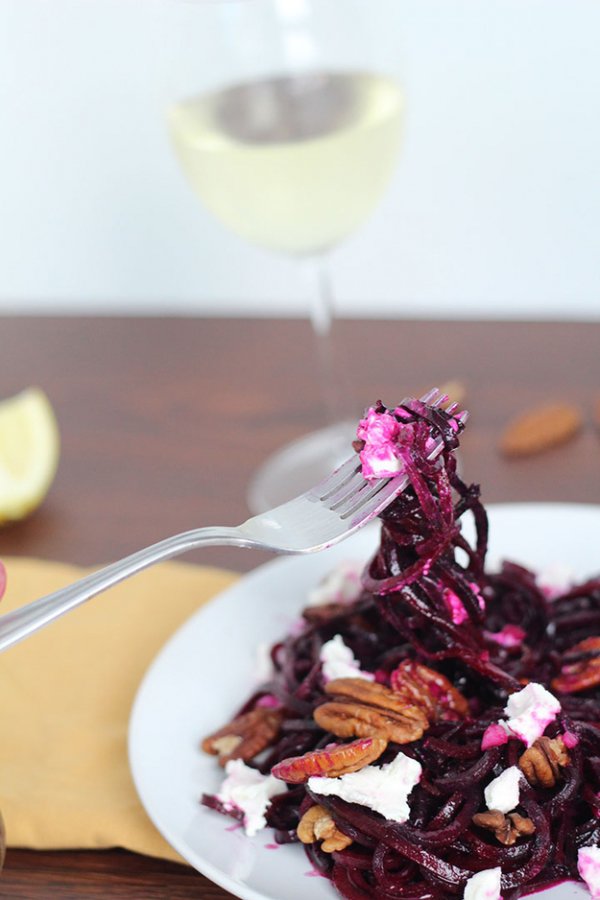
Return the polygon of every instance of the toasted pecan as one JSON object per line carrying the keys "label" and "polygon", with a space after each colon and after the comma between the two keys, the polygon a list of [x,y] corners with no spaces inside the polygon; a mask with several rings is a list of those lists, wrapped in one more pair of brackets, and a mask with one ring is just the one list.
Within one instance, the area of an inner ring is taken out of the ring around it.
{"label": "toasted pecan", "polygon": [[333,619],[339,616],[348,614],[348,604],[341,602],[331,602],[307,607],[302,612],[302,616],[310,625],[320,626],[328,623]]}
{"label": "toasted pecan", "polygon": [[297,828],[297,834],[300,841],[305,844],[313,843],[317,840],[322,840],[321,849],[327,853],[339,852],[352,844],[352,839],[339,830],[334,821],[327,810],[318,804],[309,808],[302,817]]}
{"label": "toasted pecan", "polygon": [[266,707],[257,707],[247,713],[239,716],[229,723],[203,740],[201,746],[204,751],[210,754],[219,756],[219,763],[222,767],[230,760],[235,759],[250,760],[273,743],[279,732],[282,719],[281,711]]}
{"label": "toasted pecan", "polygon": [[490,810],[486,812],[475,814],[472,819],[473,824],[492,832],[498,841],[505,846],[512,846],[516,841],[518,837],[531,835],[536,832],[535,826],[531,819],[522,816],[518,813],[512,812],[507,815],[498,810]]}
{"label": "toasted pecan", "polygon": [[426,715],[420,707],[409,704],[388,687],[377,683],[355,678],[334,679],[327,684],[325,689],[334,699],[317,707],[313,714],[315,721],[325,730],[340,737],[354,737],[381,736],[396,743],[405,744],[419,739],[427,728],[429,723]]}
{"label": "toasted pecan", "polygon": [[468,714],[468,704],[466,699],[451,683],[444,675],[428,667],[413,660],[406,659],[392,672],[390,680],[392,689],[404,702],[421,707],[430,722],[462,718]]}
{"label": "toasted pecan", "polygon": [[338,678],[328,682],[325,687],[325,693],[337,699],[347,699],[354,702],[362,703],[379,708],[388,712],[403,713],[407,706],[406,700],[398,696],[396,692],[387,686],[374,681],[369,681],[363,678]]}
{"label": "toasted pecan", "polygon": [[346,701],[340,702],[332,701],[317,708],[314,713],[314,720],[324,729],[339,737],[363,737],[383,735],[390,741],[400,744],[405,744],[419,739],[427,726],[427,721],[421,710],[414,707],[407,707],[404,713],[384,712],[373,707]]}
{"label": "toasted pecan", "polygon": [[380,757],[386,748],[388,742],[383,736],[363,738],[347,744],[336,744],[295,757],[286,758],[273,766],[271,772],[273,776],[289,783],[298,784],[307,782],[310,777],[315,776],[336,777],[360,770]]}
{"label": "toasted pecan", "polygon": [[553,738],[542,736],[535,741],[521,756],[518,763],[520,769],[527,780],[532,786],[541,786],[545,788],[553,788],[561,774],[560,770],[571,762],[569,755],[561,737]]}
{"label": "toasted pecan", "polygon": [[557,691],[563,693],[576,693],[597,686],[600,682],[600,636],[591,636],[581,641],[566,652],[560,674],[552,680],[552,687]]}
{"label": "toasted pecan", "polygon": [[440,409],[447,409],[451,404],[456,403],[463,404],[466,396],[466,387],[464,382],[457,379],[451,379],[441,384],[439,390],[441,395],[447,395],[448,399],[440,403]]}

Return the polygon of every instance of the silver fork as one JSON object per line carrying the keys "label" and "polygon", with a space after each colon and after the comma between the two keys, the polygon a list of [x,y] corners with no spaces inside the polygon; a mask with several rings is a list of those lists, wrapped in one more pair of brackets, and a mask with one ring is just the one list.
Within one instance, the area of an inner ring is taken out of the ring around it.
{"label": "silver fork", "polygon": [[[132,554],[87,576],[68,586],[0,617],[0,652],[8,648],[89,599],[142,570],[160,561],[177,556],[195,548],[218,545],[265,549],[284,554],[304,554],[320,551],[347,538],[383,511],[407,486],[408,478],[401,473],[394,477],[370,483],[363,477],[358,456],[354,455],[323,481],[303,494],[269,511],[251,518],[237,527],[207,527],[193,530],[170,537]],[[432,406],[438,406],[448,398],[435,388],[419,399]],[[436,438],[429,455],[433,460],[442,451],[443,441]],[[455,417],[464,423],[469,414],[465,411]],[[453,404],[447,411],[453,412],[459,404]]]}

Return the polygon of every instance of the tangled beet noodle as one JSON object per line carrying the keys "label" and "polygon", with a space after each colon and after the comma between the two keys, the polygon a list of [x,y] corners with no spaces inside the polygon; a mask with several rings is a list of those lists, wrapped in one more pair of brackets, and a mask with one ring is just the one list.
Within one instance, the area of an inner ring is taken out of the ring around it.
{"label": "tangled beet noodle", "polygon": [[[577,851],[581,846],[597,844],[600,836],[600,694],[596,687],[576,695],[559,695],[563,712],[545,732],[551,737],[568,730],[580,739],[554,789],[531,788],[522,781],[520,811],[535,823],[535,834],[503,847],[490,832],[472,825],[473,814],[484,809],[483,790],[492,778],[517,761],[525,746],[516,739],[483,752],[480,745],[486,726],[502,718],[507,696],[529,679],[549,685],[559,670],[563,653],[584,637],[600,634],[600,579],[593,580],[550,602],[538,587],[532,572],[507,562],[497,574],[486,573],[487,519],[476,485],[466,485],[457,474],[453,451],[459,441],[447,413],[414,402],[409,410],[416,437],[405,462],[411,486],[383,513],[380,547],[363,574],[363,594],[353,603],[317,624],[308,621],[303,631],[272,648],[276,676],[259,693],[275,694],[284,705],[286,717],[279,740],[259,767],[265,773],[278,761],[322,746],[337,739],[314,725],[311,712],[324,698],[318,653],[323,644],[339,633],[364,668],[377,673],[380,681],[405,658],[415,659],[447,676],[469,701],[469,719],[434,724],[421,740],[400,748],[421,763],[424,776],[410,796],[411,817],[404,825],[391,822],[365,807],[322,795],[312,797],[305,785],[291,787],[272,802],[267,818],[280,842],[297,840],[295,830],[302,812],[316,801],[328,809],[340,829],[354,840],[347,850],[324,854],[317,843],[305,847],[312,864],[330,878],[341,895],[356,900],[369,897],[411,900],[436,900],[463,895],[465,881],[477,871],[501,866],[503,898],[514,900],[565,878],[577,879]],[[507,648],[486,637],[508,625],[517,626],[526,633],[522,642]],[[433,463],[426,460],[425,441],[432,431],[444,439],[444,451]],[[450,590],[461,600],[468,618],[456,625],[443,595]],[[476,539],[472,547],[461,534],[460,520],[468,510],[474,515]],[[401,749],[392,743],[377,764],[388,762]],[[260,696],[255,694],[242,709],[250,709]]]}

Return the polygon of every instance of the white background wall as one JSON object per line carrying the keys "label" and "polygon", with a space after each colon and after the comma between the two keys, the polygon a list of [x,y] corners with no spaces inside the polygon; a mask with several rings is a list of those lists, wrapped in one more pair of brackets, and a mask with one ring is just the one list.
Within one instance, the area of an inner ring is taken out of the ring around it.
{"label": "white background wall", "polygon": [[[334,255],[333,268],[340,312],[351,315],[514,316],[600,319],[600,4],[595,0],[366,0],[382,65],[399,75],[408,101],[404,150],[390,191],[368,224]],[[295,264],[244,244],[210,218],[188,188],[176,165],[165,134],[164,111],[184,61],[177,36],[182,7],[174,0],[0,0],[0,311],[159,312],[189,311],[204,314],[304,314],[305,287]],[[199,0],[184,7],[184,18],[197,12],[213,0]],[[348,0],[338,0],[342,29]],[[184,52],[202,59],[191,40]]]}

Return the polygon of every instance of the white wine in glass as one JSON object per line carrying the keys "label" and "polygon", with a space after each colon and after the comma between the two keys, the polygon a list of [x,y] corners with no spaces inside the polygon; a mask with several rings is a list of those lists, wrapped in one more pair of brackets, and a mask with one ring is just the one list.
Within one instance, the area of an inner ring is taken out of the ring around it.
{"label": "white wine in glass", "polygon": [[372,72],[316,72],[294,76],[281,76],[238,85],[186,99],[170,110],[170,129],[179,158],[189,180],[207,208],[229,228],[249,241],[282,253],[308,256],[331,249],[359,227],[375,206],[388,182],[396,162],[402,109],[401,95],[394,79]]}
{"label": "white wine in glass", "polygon": [[[169,109],[169,131],[182,168],[202,203],[228,228],[246,240],[280,254],[305,260],[313,275],[310,316],[318,340],[324,395],[333,422],[339,399],[334,386],[340,381],[332,360],[330,333],[333,310],[327,255],[366,220],[381,197],[394,170],[399,150],[404,101],[396,80],[368,63],[363,32],[352,12],[358,4],[344,0],[202,0],[202,15],[214,17],[217,29],[228,31],[223,47],[240,48],[241,60],[231,56],[231,72],[223,73],[223,55],[217,60],[220,70],[216,86],[194,90],[192,85]],[[266,461],[254,478],[249,491],[249,505],[254,513],[281,503],[314,484],[347,455],[353,435],[347,423],[336,422],[283,448]],[[373,10],[368,0],[362,0],[363,12]]]}

